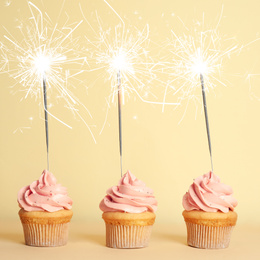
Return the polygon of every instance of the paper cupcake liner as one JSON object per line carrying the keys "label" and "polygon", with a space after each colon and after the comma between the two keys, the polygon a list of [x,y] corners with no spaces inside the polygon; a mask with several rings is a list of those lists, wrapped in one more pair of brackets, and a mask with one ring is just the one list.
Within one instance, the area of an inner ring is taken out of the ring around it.
{"label": "paper cupcake liner", "polygon": [[149,243],[150,235],[151,237],[152,225],[148,226],[126,225],[114,225],[106,223],[106,245],[107,247],[118,248],[138,248],[147,247]]}
{"label": "paper cupcake liner", "polygon": [[27,223],[29,224],[22,223],[24,232],[25,243],[26,245],[42,247],[47,247],[62,246],[66,244],[68,239],[68,237],[69,223],[57,224],[47,224]]}
{"label": "paper cupcake liner", "polygon": [[187,230],[187,242],[189,246],[200,248],[211,249],[216,249],[227,248],[229,245],[230,240],[232,231],[234,226],[210,226],[202,225],[191,223],[186,222]]}

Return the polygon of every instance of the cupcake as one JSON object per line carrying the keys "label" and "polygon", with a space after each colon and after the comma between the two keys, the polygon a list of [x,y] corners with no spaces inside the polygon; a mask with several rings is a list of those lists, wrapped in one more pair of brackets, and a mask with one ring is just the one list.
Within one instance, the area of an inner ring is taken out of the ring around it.
{"label": "cupcake", "polygon": [[187,242],[189,246],[208,249],[227,248],[229,244],[232,231],[237,222],[237,213],[233,211],[237,205],[237,201],[232,197],[233,192],[231,187],[220,182],[220,178],[212,173],[214,172],[210,172],[200,177],[196,178],[193,183],[189,188],[188,192],[184,195],[182,204],[184,208],[183,215],[187,228]]}
{"label": "cupcake", "polygon": [[73,214],[71,209],[72,205],[72,201],[67,194],[67,189],[58,184],[55,177],[51,172],[44,170],[39,179],[31,184],[20,189],[18,193],[18,203],[20,208],[19,214],[23,227],[25,242],[26,245],[43,247],[54,246],[61,246],[67,244],[69,224]]}
{"label": "cupcake", "polygon": [[156,215],[154,213],[157,209],[157,202],[153,194],[153,191],[149,188],[141,181],[136,178],[130,171],[127,171],[120,180],[118,185],[112,187],[107,190],[107,194],[101,202],[99,206],[103,213],[102,218],[104,219],[106,227],[106,246],[114,248],[140,248],[148,246],[153,224],[154,224]]}

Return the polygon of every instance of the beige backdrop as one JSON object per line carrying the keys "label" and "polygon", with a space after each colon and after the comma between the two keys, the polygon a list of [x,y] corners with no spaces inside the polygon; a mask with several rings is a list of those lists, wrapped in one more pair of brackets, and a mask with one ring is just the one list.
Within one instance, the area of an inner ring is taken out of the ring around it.
{"label": "beige backdrop", "polygon": [[[146,104],[133,94],[123,107],[123,168],[124,172],[128,169],[152,188],[159,203],[157,214],[157,222],[182,222],[182,197],[194,178],[210,171],[210,163],[202,104],[199,104],[197,117],[195,111],[196,106],[191,102],[182,123],[178,124],[185,110],[184,104],[175,111],[173,106],[167,106],[162,113],[162,106]],[[73,198],[74,220],[96,220],[102,217],[98,206],[107,188],[118,183],[120,176],[120,162],[119,158],[117,108],[115,103],[111,105],[103,132],[99,134],[106,116],[106,99],[109,93],[110,84],[102,79],[99,73],[84,72],[78,78],[84,82],[73,90],[75,94],[86,105],[93,115],[93,120],[86,116],[86,120],[96,137],[97,144],[95,144],[87,128],[82,121],[73,118],[72,114],[61,105],[55,104],[51,112],[73,126],[72,131],[51,117],[49,121],[50,133],[50,169],[61,183],[68,188],[69,195]],[[248,46],[238,55],[234,55],[225,64],[223,77],[228,87],[218,85],[216,92],[207,93],[208,110],[211,130],[214,166],[214,170],[224,183],[230,184],[239,203],[237,209],[240,223],[250,222],[259,224],[260,172],[259,163],[260,129],[259,116],[260,102],[250,91],[250,81],[254,95],[259,93],[259,76],[255,76],[248,81],[247,74],[260,74],[260,40]],[[46,165],[44,122],[39,102],[30,97],[20,102],[23,95],[19,90],[15,95],[10,94],[15,81],[6,74],[0,74],[1,86],[1,100],[0,104],[1,118],[1,155],[0,159],[1,173],[0,189],[1,199],[1,218],[17,218],[18,209],[16,196],[19,189],[37,179]],[[244,45],[259,37],[259,28],[260,20],[259,11],[260,5],[258,0],[240,1],[226,1],[186,0],[182,1],[158,0],[151,1],[147,0],[109,0],[111,4],[126,22],[142,29],[147,22],[150,27],[151,46],[164,45],[173,28],[179,35],[183,30],[179,18],[190,27],[194,19],[202,19],[205,12],[205,25],[216,25],[224,3],[223,15],[219,28],[221,35],[234,38],[238,45]],[[26,20],[30,15],[27,1],[13,1],[7,6],[7,1],[0,0],[0,24],[7,28],[15,37],[20,37],[16,30],[17,18]],[[92,14],[97,10],[105,26],[112,28],[119,22],[118,18],[102,0],[93,1],[80,1],[85,17],[97,28]],[[53,20],[55,25],[63,1],[45,1],[32,1]],[[79,21],[83,18],[77,1],[66,1],[63,8],[64,12],[59,19],[64,22],[66,11],[71,21]],[[164,89],[163,83],[159,87],[155,81],[150,85],[158,100],[162,100]],[[91,30],[85,20],[74,34],[84,36]],[[1,42],[6,31],[1,25],[0,30]],[[158,48],[151,48],[151,55],[159,54]],[[170,94],[166,97],[168,102],[175,102]],[[167,81],[170,77],[160,75],[162,81]],[[14,89],[18,91],[21,85],[17,84]],[[84,37],[81,42],[84,46]]]}

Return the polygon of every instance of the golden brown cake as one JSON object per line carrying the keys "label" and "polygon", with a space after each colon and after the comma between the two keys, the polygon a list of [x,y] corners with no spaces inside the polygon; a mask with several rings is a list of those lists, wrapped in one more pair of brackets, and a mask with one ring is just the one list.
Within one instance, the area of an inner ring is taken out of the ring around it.
{"label": "golden brown cake", "polygon": [[71,219],[73,214],[72,210],[62,210],[55,212],[35,212],[37,211],[28,212],[23,209],[22,208],[19,212],[20,219],[22,223],[24,232],[25,244],[33,246],[61,246],[67,244],[68,237],[69,223]]}
{"label": "golden brown cake", "polygon": [[231,233],[233,228],[236,224],[237,218],[237,214],[232,211],[227,212],[229,213],[215,212],[207,212],[194,210],[192,211],[183,211],[183,216],[186,223],[187,229],[187,241],[188,245],[195,247],[202,248],[224,248],[228,247],[230,241]]}
{"label": "golden brown cake", "polygon": [[131,226],[129,225],[145,226],[149,226],[154,224],[156,216],[155,213],[150,212],[138,213],[134,213],[116,212],[105,212],[101,215],[104,220],[106,224],[121,225],[126,225]]}

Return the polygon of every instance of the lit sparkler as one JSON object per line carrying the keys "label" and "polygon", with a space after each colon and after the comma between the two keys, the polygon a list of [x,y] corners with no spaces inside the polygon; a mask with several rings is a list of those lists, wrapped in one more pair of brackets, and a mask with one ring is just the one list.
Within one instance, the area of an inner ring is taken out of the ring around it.
{"label": "lit sparkler", "polygon": [[[141,81],[140,74],[144,73],[148,74],[152,78],[151,72],[146,69],[145,71],[142,66],[148,66],[144,64],[143,57],[147,55],[143,49],[143,45],[148,41],[148,37],[149,31],[148,27],[140,34],[138,36],[139,38],[134,37],[129,31],[125,32],[125,25],[120,24],[115,27],[115,37],[111,44],[106,37],[110,35],[102,34],[103,40],[98,47],[98,51],[96,53],[96,63],[106,67],[107,76],[111,82],[111,92],[110,101],[111,103],[115,102],[115,96],[118,95],[118,112],[119,134],[120,163],[121,165],[121,177],[123,173],[122,156],[122,106],[125,102],[125,96],[129,96],[133,92],[140,97],[142,96],[138,93],[145,87],[145,83]],[[103,43],[107,48],[103,49]],[[145,74],[141,76],[144,78]]]}
{"label": "lit sparkler", "polygon": [[[179,37],[172,29],[172,34],[173,38],[170,43],[171,49],[171,54],[172,60],[164,71],[170,74],[173,79],[169,85],[169,86],[174,85],[171,90],[173,95],[177,95],[180,102],[188,101],[187,102],[186,110],[191,99],[195,102],[200,99],[198,96],[198,91],[202,89],[203,104],[204,110],[208,141],[209,150],[211,161],[211,167],[213,172],[213,167],[212,152],[208,116],[206,98],[206,93],[213,89],[218,85],[227,86],[221,79],[222,67],[224,60],[230,58],[231,54],[238,51],[237,45],[234,44],[232,38],[224,39],[219,34],[218,28],[222,15],[222,11],[219,20],[215,28],[204,29],[204,16],[202,23],[197,22],[197,25],[194,30],[188,29],[185,25],[185,30],[188,30],[189,34],[184,33]],[[165,101],[168,89],[166,87],[164,98]],[[232,44],[228,44],[231,40]]]}
{"label": "lit sparkler", "polygon": [[[142,66],[148,66],[144,64],[143,57],[144,55],[146,59],[146,54],[143,50],[143,46],[148,40],[149,31],[148,27],[140,34],[138,40],[128,30],[125,34],[125,25],[120,24],[115,29],[115,37],[111,44],[106,37],[99,47],[100,51],[96,53],[96,61],[98,65],[106,66],[107,77],[111,80],[111,98],[110,102],[114,103],[116,95],[118,96],[118,111],[119,133],[119,146],[120,152],[121,172],[121,176],[123,171],[122,158],[122,106],[125,102],[125,96],[129,97],[132,92],[141,96],[139,93],[145,87],[145,83],[141,81],[140,73],[146,73],[153,77],[150,71],[144,70]],[[107,46],[107,49],[102,49],[103,45]],[[146,76],[142,75],[142,79]]]}
{"label": "lit sparkler", "polygon": [[[91,117],[90,113],[86,108],[73,94],[68,88],[68,80],[83,72],[81,68],[72,74],[69,70],[62,67],[69,64],[71,68],[78,65],[82,67],[86,61],[86,57],[82,57],[79,52],[76,51],[78,43],[78,39],[72,39],[72,34],[83,21],[78,22],[71,26],[67,25],[68,20],[60,30],[57,23],[54,27],[50,27],[51,21],[46,13],[46,19],[39,8],[29,1],[28,6],[32,16],[25,27],[19,27],[23,40],[16,39],[5,27],[7,34],[4,36],[6,44],[0,42],[0,53],[2,58],[0,64],[0,73],[6,73],[16,80],[16,84],[20,83],[22,87],[18,90],[25,92],[24,98],[26,99],[28,96],[35,97],[36,100],[43,99],[44,106],[47,154],[47,164],[49,169],[49,144],[48,115],[49,115],[70,128],[70,126],[49,112],[47,105],[47,90],[51,93],[55,92],[58,100],[62,98],[65,102],[65,106],[76,116],[82,120],[88,128],[95,142],[95,139],[88,125],[79,112],[78,106],[83,106]],[[9,45],[12,47],[7,47]]]}
{"label": "lit sparkler", "polygon": [[[141,64],[141,60],[140,51],[143,52],[142,48],[142,44],[148,39],[148,35],[149,31],[146,31],[145,35],[140,35],[140,41],[136,41],[132,42],[132,36],[128,37],[124,35],[125,25],[123,27],[119,26],[115,28],[117,29],[114,45],[110,45],[108,49],[103,53],[97,53],[97,64],[107,64],[107,72],[111,81],[112,85],[112,101],[113,103],[116,93],[118,97],[118,112],[119,134],[120,166],[121,164],[121,177],[123,173],[122,156],[122,106],[125,102],[125,95],[129,96],[131,92],[139,93],[139,90],[143,90],[144,84],[136,74],[137,72],[134,66],[138,63]],[[120,33],[120,27],[123,30]],[[132,83],[131,78],[135,81]],[[145,53],[141,53],[142,55],[146,55]],[[124,83],[122,85],[122,78]],[[147,73],[151,74],[150,72]]]}
{"label": "lit sparkler", "polygon": [[[121,177],[123,172],[122,159],[122,104],[125,103],[126,97],[130,97],[132,93],[137,96],[143,102],[155,104],[163,104],[163,102],[155,102],[147,99],[148,93],[151,94],[149,87],[151,81],[155,80],[156,76],[153,71],[155,64],[153,60],[149,56],[148,46],[149,44],[149,27],[147,24],[141,32],[138,28],[131,26],[127,26],[122,18],[108,2],[105,0],[103,1],[109,6],[119,19],[120,23],[112,31],[111,28],[105,31],[102,27],[100,17],[96,17],[98,25],[98,31],[95,31],[84,15],[81,6],[80,7],[83,17],[89,25],[94,33],[96,40],[92,41],[86,37],[90,46],[91,46],[95,49],[90,52],[95,54],[88,60],[92,68],[90,71],[103,70],[105,71],[104,75],[105,81],[110,79],[111,85],[111,90],[108,102],[108,108],[110,107],[110,103],[114,103],[117,95],[118,105],[119,139],[119,144],[121,168]],[[178,105],[178,103],[168,103],[168,105]],[[106,122],[105,120],[101,132],[102,132]]]}

